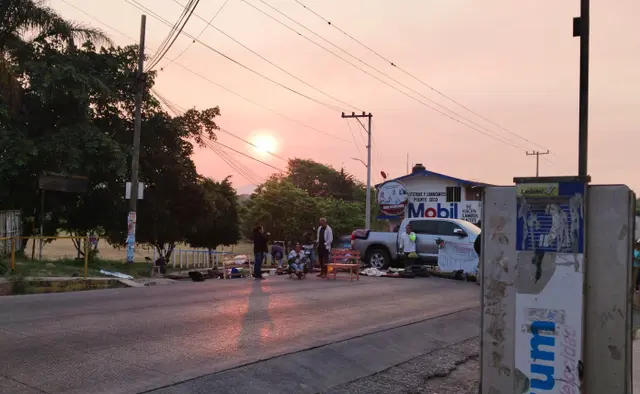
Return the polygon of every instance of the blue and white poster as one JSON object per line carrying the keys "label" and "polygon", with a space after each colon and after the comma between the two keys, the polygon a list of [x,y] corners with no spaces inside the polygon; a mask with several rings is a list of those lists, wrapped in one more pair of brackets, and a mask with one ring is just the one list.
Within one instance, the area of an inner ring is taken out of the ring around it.
{"label": "blue and white poster", "polygon": [[567,253],[584,253],[584,213],[585,183],[553,183],[551,184],[521,184],[516,186],[517,194],[517,212],[516,251],[529,251]]}

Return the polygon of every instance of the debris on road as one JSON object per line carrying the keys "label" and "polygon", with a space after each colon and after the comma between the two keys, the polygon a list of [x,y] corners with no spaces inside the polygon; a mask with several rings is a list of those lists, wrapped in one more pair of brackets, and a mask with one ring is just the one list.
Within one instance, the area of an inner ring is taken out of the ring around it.
{"label": "debris on road", "polygon": [[101,269],[100,272],[100,274],[108,276],[111,276],[116,277],[122,279],[133,279],[133,276],[117,272],[109,271],[108,271]]}
{"label": "debris on road", "polygon": [[367,268],[361,271],[360,274],[362,275],[369,276],[380,277],[386,275],[386,272],[378,270],[377,268],[371,267],[372,268]]}

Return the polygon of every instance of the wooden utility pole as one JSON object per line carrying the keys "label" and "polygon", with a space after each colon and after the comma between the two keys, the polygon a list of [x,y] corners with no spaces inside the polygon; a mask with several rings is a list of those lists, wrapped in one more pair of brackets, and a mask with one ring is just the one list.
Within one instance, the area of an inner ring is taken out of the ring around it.
{"label": "wooden utility pole", "polygon": [[131,167],[131,191],[129,203],[127,249],[127,262],[132,264],[134,260],[135,248],[136,213],[137,205],[139,182],[138,178],[141,131],[141,111],[143,95],[145,84],[144,61],[146,21],[146,15],[141,15],[140,39],[138,61],[138,66],[134,88],[135,88],[135,108],[133,148]]}
{"label": "wooden utility pole", "polygon": [[353,111],[351,115],[347,115],[343,112],[341,116],[344,118],[368,118],[368,128],[367,132],[368,136],[367,155],[367,174],[366,205],[365,222],[365,229],[370,229],[371,223],[371,217],[370,219],[371,211],[371,161],[372,139],[371,129],[372,125],[372,114],[363,112],[362,114],[355,114]]}
{"label": "wooden utility pole", "polygon": [[536,177],[540,176],[539,175],[539,156],[541,155],[545,155],[550,154],[550,151],[549,150],[545,151],[547,152],[533,151],[531,153],[527,151],[526,154],[527,156],[531,156],[535,155],[536,157]]}

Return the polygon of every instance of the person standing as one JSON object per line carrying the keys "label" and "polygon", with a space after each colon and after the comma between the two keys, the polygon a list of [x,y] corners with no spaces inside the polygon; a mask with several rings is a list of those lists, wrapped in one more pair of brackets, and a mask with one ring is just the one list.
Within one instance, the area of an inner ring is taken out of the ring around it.
{"label": "person standing", "polygon": [[402,251],[405,263],[405,268],[409,267],[411,259],[417,258],[416,249],[416,242],[417,236],[412,230],[411,225],[407,225],[404,233],[400,237],[400,248]]}
{"label": "person standing", "polygon": [[640,271],[640,238],[635,242],[633,254],[632,275],[632,282],[634,286],[634,291],[638,291],[638,278]]}
{"label": "person standing", "polygon": [[302,246],[305,252],[308,252],[309,261],[308,262],[309,268],[308,266],[309,272],[313,272],[315,263],[314,242],[312,232],[305,232],[303,236],[303,241]]}
{"label": "person standing", "polygon": [[331,249],[333,238],[332,230],[330,226],[328,226],[326,218],[320,218],[320,225],[317,232],[318,254],[318,258],[320,265],[321,271],[318,276],[323,278],[327,276],[327,265],[329,261],[329,256]]}
{"label": "person standing", "polygon": [[264,279],[262,276],[262,265],[268,253],[268,237],[269,233],[265,234],[262,226],[258,226],[253,230],[254,254],[254,271],[253,276],[257,279]]}
{"label": "person standing", "polygon": [[[481,240],[482,232],[480,232],[476,238],[473,246],[475,251],[478,256],[478,262],[476,276],[476,284],[480,285],[480,278],[481,272],[480,274],[481,254],[481,245],[482,241]],[[481,228],[481,221],[478,221],[476,225],[477,227]]]}

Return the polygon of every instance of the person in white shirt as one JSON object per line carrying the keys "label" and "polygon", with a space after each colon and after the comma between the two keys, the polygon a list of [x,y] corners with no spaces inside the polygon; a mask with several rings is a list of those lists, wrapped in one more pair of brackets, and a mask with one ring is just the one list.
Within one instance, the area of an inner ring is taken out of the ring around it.
{"label": "person in white shirt", "polygon": [[317,277],[326,277],[327,273],[327,266],[326,266],[329,262],[329,256],[333,240],[333,235],[332,230],[330,226],[328,226],[326,218],[320,218],[320,225],[317,231],[318,259],[320,263],[321,272]]}
{"label": "person in white shirt", "polygon": [[304,267],[307,262],[307,258],[301,245],[297,243],[294,250],[291,251],[288,257],[288,259],[290,274],[296,274],[300,279],[304,274]]}
{"label": "person in white shirt", "polygon": [[400,243],[399,247],[402,252],[405,261],[405,265],[408,265],[409,259],[417,257],[416,254],[416,242],[417,236],[412,230],[411,226],[407,225],[404,233],[400,237]]}

